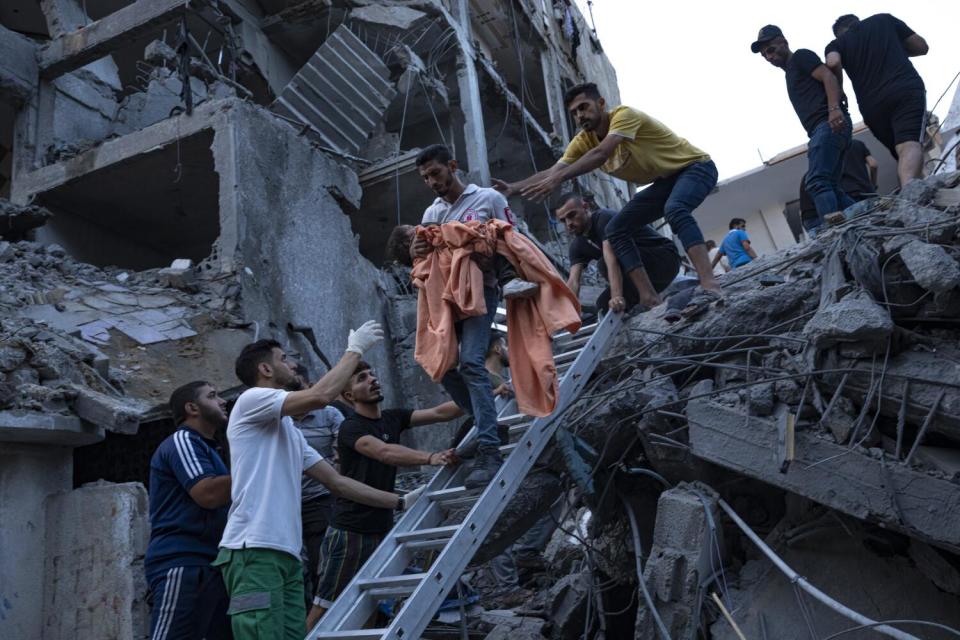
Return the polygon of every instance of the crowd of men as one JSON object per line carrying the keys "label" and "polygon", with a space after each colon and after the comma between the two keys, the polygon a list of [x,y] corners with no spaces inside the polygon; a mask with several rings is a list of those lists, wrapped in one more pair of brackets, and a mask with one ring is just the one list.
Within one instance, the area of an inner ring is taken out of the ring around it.
{"label": "crowd of men", "polygon": [[[371,320],[349,334],[343,357],[314,383],[276,340],[259,340],[246,346],[236,359],[236,377],[246,386],[229,413],[216,388],[204,381],[188,382],[174,391],[169,404],[177,430],[160,444],[152,459],[149,479],[151,537],[144,564],[152,598],[151,639],[303,638],[393,527],[395,512],[410,508],[419,490],[401,496],[394,492],[398,467],[458,465],[456,450],[422,451],[399,444],[405,430],[471,415],[479,436],[465,485],[480,490],[493,479],[502,462],[495,396],[511,394],[506,341],[490,329],[501,298],[535,296],[538,284],[523,280],[508,261],[476,255],[482,274],[486,313],[457,321],[458,362],[441,381],[452,400],[429,409],[385,408],[378,375],[362,357],[383,338],[380,326]],[[506,196],[544,200],[565,182],[597,169],[645,188],[618,211],[600,207],[590,195],[572,190],[561,194],[554,212],[570,235],[568,288],[578,294],[585,269],[594,261],[608,285],[596,307],[613,312],[657,306],[681,270],[682,257],[675,244],[649,225],[662,217],[680,243],[700,283],[686,299],[682,314],[698,313],[722,297],[717,267],[736,268],[756,258],[742,219],[734,218],[720,246],[706,242],[693,214],[717,183],[717,168],[708,154],[645,113],[625,105],[609,106],[595,84],[585,83],[566,91],[564,104],[581,129],[556,165],[514,183],[494,179],[492,188],[461,182],[451,150],[441,145],[428,146],[416,159],[418,171],[436,198],[422,216],[421,225],[514,220]],[[925,106],[923,84],[907,58],[927,53],[927,44],[901,21],[885,13],[859,21],[854,15],[838,18],[824,64],[812,50],[792,51],[779,27],[766,25],[750,49],[785,71],[788,94],[810,138],[809,169],[803,182],[805,226],[814,233],[829,215],[876,190],[876,162],[865,147],[853,145],[841,70],[849,75],[867,125],[897,159],[901,185],[922,174],[920,138]],[[401,226],[389,237],[387,255],[411,265],[433,250],[410,226]],[[538,523],[522,547],[532,557],[552,528],[549,518]],[[509,581],[510,557],[501,559]],[[222,445],[225,426],[229,462]]]}

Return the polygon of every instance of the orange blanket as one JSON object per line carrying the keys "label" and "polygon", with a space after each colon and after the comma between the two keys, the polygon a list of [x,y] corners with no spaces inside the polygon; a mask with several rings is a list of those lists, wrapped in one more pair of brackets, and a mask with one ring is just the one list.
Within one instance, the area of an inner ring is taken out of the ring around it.
{"label": "orange blanket", "polygon": [[416,235],[425,239],[435,248],[425,258],[415,261],[411,278],[419,291],[415,359],[436,382],[449,370],[457,365],[459,347],[454,325],[457,320],[487,313],[483,293],[483,272],[471,257],[475,252],[485,256],[504,255],[514,266],[520,278],[541,284],[538,294],[530,298],[507,301],[507,322],[509,334],[510,365],[519,411],[532,416],[546,416],[552,413],[557,403],[558,380],[551,347],[551,336],[564,328],[574,334],[581,326],[579,302],[550,262],[534,244],[505,221],[493,220],[487,222],[449,223],[416,228]]}

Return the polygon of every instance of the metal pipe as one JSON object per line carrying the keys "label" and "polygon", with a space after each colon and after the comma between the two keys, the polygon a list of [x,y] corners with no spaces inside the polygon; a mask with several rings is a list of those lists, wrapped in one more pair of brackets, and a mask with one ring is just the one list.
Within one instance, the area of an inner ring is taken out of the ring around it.
{"label": "metal pipe", "polygon": [[945,390],[941,389],[938,395],[932,404],[928,413],[921,427],[909,452],[903,462],[904,465],[908,465],[920,444],[932,420],[935,415],[940,404],[945,394]]}
{"label": "metal pipe", "polygon": [[792,583],[834,611],[850,619],[859,624],[874,626],[879,633],[901,640],[921,640],[915,636],[873,620],[849,608],[835,600],[811,584],[792,569],[764,543],[724,500],[718,499],[718,504],[751,541],[762,551],[775,566],[789,578]]}
{"label": "metal pipe", "polygon": [[632,507],[622,495],[620,497],[628,513],[633,538],[638,581],[640,586],[648,608],[656,623],[659,633],[664,640],[671,640],[669,633],[655,606],[655,604],[647,587],[643,573],[642,562],[642,545],[640,540],[638,524]]}

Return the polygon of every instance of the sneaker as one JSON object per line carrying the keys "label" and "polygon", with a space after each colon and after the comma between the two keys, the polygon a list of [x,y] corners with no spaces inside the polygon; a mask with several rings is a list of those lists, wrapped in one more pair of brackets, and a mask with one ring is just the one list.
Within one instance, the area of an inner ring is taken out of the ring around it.
{"label": "sneaker", "polygon": [[481,447],[478,451],[476,457],[473,462],[472,467],[464,481],[465,488],[470,489],[482,488],[489,484],[496,474],[502,462],[502,457],[498,448]]}
{"label": "sneaker", "polygon": [[824,220],[828,226],[835,226],[847,221],[843,211],[838,211],[824,215]]}
{"label": "sneaker", "polygon": [[536,294],[539,290],[540,284],[523,280],[519,278],[515,278],[507,282],[503,287],[503,297],[506,299],[516,299],[530,297]]}

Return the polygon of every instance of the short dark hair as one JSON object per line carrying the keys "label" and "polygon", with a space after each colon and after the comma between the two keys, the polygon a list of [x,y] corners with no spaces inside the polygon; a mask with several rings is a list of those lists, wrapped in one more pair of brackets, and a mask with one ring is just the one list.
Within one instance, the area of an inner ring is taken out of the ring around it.
{"label": "short dark hair", "polygon": [[418,168],[432,161],[436,161],[442,164],[448,164],[453,158],[453,154],[447,146],[442,144],[434,144],[426,147],[417,155],[415,163]]}
{"label": "short dark hair", "polygon": [[562,194],[557,201],[554,212],[560,208],[564,206],[570,201],[575,199],[580,202],[584,202],[584,197],[579,193],[575,191],[567,191]]}
{"label": "short dark hair", "polygon": [[400,263],[409,266],[411,263],[410,252],[410,248],[412,241],[410,231],[413,227],[410,225],[398,225],[392,231],[387,240],[385,251],[385,257],[387,261]]}
{"label": "short dark hair", "polygon": [[199,396],[199,391],[202,387],[210,385],[209,381],[197,380],[185,384],[175,389],[170,396],[169,404],[175,425],[180,425],[187,417],[185,409],[185,404],[189,402],[196,402]]}
{"label": "short dark hair", "polygon": [[564,94],[564,106],[569,106],[572,101],[579,95],[584,94],[589,99],[596,100],[602,97],[596,84],[591,82],[588,82],[575,85],[567,90]]}
{"label": "short dark hair", "polygon": [[839,36],[841,31],[845,31],[859,22],[859,18],[853,14],[845,14],[836,19],[832,27],[833,32],[835,36]]}
{"label": "short dark hair", "polygon": [[495,347],[500,344],[500,342],[506,338],[506,335],[499,331],[492,331],[488,345],[488,348],[486,354],[488,356],[492,353]]}
{"label": "short dark hair", "polygon": [[262,339],[247,345],[242,349],[235,362],[235,374],[242,383],[249,387],[255,386],[258,375],[258,365],[271,359],[273,348],[282,348],[278,341],[271,339]]}
{"label": "short dark hair", "polygon": [[716,243],[713,239],[709,239],[707,240],[706,240],[705,244],[708,250],[716,247]]}
{"label": "short dark hair", "polygon": [[738,226],[742,224],[746,224],[745,220],[741,218],[732,218],[729,223],[729,229],[733,229]]}

